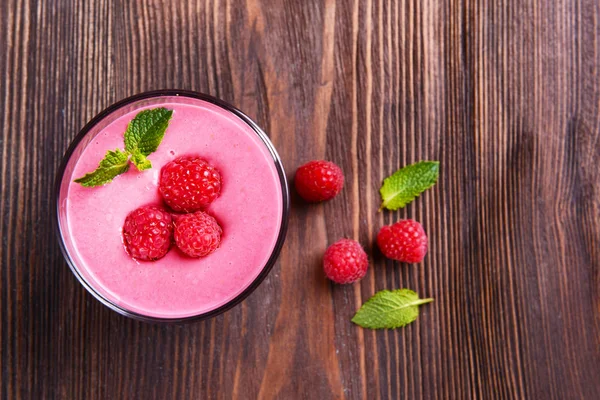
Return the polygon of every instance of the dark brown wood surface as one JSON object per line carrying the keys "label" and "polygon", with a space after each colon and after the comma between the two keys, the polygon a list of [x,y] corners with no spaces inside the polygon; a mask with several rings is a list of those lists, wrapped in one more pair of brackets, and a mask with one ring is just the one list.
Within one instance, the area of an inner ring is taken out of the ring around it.
{"label": "dark brown wood surface", "polygon": [[[1,164],[0,397],[10,399],[246,399],[415,398],[436,399],[600,399],[600,3],[596,0],[345,0],[150,1],[106,0],[4,0],[0,2],[0,96]],[[53,178],[65,149],[84,123],[109,104],[135,93],[160,88],[190,89],[215,95],[243,109],[271,135],[291,178],[296,167],[309,159],[326,158],[341,164],[347,178],[343,193],[331,202],[309,207],[294,197],[288,237],[278,264],[260,287],[240,306],[212,320],[180,326],[153,325],[129,320],[105,308],[80,286],[62,258],[52,224]],[[379,289],[407,287],[436,299],[411,326],[394,331],[367,331],[349,322],[357,307]],[[402,211],[377,213],[380,181],[399,167],[421,159],[441,160],[439,184]],[[408,216],[421,221],[430,237],[430,251],[423,265],[403,265],[385,260],[372,244],[379,227]],[[325,280],[320,264],[325,246],[344,236],[360,240],[370,255],[371,267],[365,279],[353,286],[334,286]]]}

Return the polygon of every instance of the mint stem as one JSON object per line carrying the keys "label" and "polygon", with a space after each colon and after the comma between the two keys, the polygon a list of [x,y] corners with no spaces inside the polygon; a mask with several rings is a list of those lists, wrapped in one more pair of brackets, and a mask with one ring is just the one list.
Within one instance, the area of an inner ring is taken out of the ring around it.
{"label": "mint stem", "polygon": [[412,304],[413,305],[417,305],[426,304],[434,301],[434,299],[432,298],[428,298],[426,299],[420,299]]}

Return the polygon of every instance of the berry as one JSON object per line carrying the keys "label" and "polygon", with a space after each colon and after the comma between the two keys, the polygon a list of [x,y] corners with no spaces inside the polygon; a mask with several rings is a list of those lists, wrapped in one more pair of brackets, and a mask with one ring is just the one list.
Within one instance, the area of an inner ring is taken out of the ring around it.
{"label": "berry", "polygon": [[180,157],[170,162],[163,167],[160,175],[159,190],[164,200],[174,211],[181,212],[193,212],[205,208],[219,196],[221,189],[221,177],[219,171],[203,159],[196,157]]}
{"label": "berry", "polygon": [[382,227],[377,237],[377,243],[382,252],[386,257],[403,262],[410,263],[418,263],[422,261],[427,253],[428,245],[428,240],[425,232],[421,224],[413,220],[401,220],[392,225]]}
{"label": "berry", "polygon": [[175,229],[174,236],[177,247],[184,253],[191,257],[203,257],[215,251],[220,245],[222,233],[222,229],[213,216],[201,211],[194,212],[196,213],[181,215],[175,217]]}
{"label": "berry", "polygon": [[168,252],[172,242],[173,228],[171,215],[163,209],[155,206],[143,206],[130,213],[126,218],[123,227],[123,242],[128,253],[135,259],[145,261],[151,261],[160,259]]}
{"label": "berry", "polygon": [[344,183],[344,176],[342,170],[335,164],[328,161],[318,160],[316,161],[311,161],[299,167],[296,172],[294,181],[297,192],[304,200],[311,202],[317,202],[331,199],[337,195],[343,187]]}
{"label": "berry", "polygon": [[344,284],[356,282],[364,277],[367,271],[368,265],[368,257],[360,244],[354,240],[348,239],[342,239],[328,247],[324,254],[323,263],[325,273],[328,278],[337,283]]}

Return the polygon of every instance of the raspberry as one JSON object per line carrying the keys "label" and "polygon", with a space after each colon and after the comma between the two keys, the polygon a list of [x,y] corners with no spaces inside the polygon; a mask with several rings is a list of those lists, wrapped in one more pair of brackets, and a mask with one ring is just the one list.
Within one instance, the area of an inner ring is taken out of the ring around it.
{"label": "raspberry", "polygon": [[344,176],[342,170],[335,164],[328,161],[318,160],[316,161],[311,161],[299,167],[296,172],[294,181],[297,192],[304,200],[311,202],[317,202],[331,199],[337,195],[343,187],[344,183]]}
{"label": "raspberry", "polygon": [[356,282],[365,276],[368,266],[368,258],[365,252],[359,243],[350,239],[342,239],[327,248],[324,255],[323,264],[325,273],[328,278],[337,283],[344,284]]}
{"label": "raspberry", "polygon": [[392,225],[382,227],[377,237],[377,243],[382,252],[386,257],[403,262],[410,263],[418,263],[422,261],[427,253],[428,245],[428,240],[425,232],[420,223],[409,219],[407,220],[401,220]]}
{"label": "raspberry", "polygon": [[205,160],[197,157],[180,157],[168,163],[162,168],[160,177],[159,190],[164,200],[174,211],[181,212],[193,212],[205,208],[220,195],[221,187],[221,177],[219,172]]}
{"label": "raspberry", "polygon": [[222,233],[222,229],[214,218],[205,212],[198,211],[194,213],[182,215],[175,217],[175,229],[174,236],[177,247],[184,253],[191,257],[203,257],[215,251],[220,245]]}
{"label": "raspberry", "polygon": [[123,227],[123,242],[128,253],[135,259],[145,261],[151,261],[160,259],[168,252],[172,241],[173,227],[171,215],[161,208],[153,206],[143,206],[130,213],[126,218]]}

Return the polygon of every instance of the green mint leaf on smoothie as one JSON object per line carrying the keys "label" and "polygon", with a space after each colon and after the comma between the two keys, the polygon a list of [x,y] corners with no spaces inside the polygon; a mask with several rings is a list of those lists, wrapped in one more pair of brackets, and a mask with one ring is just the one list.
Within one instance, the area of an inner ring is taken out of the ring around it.
{"label": "green mint leaf on smoothie", "polygon": [[432,302],[433,298],[420,299],[417,293],[408,289],[398,289],[393,291],[383,290],[378,292],[366,302],[365,302],[352,319],[352,322],[362,327],[372,329],[393,329],[407,325],[416,320],[419,314],[419,305]]}
{"label": "green mint leaf on smoothie", "polygon": [[80,183],[82,186],[89,187],[101,186],[112,181],[113,178],[125,172],[129,169],[129,164],[128,160],[129,154],[118,149],[117,149],[114,151],[109,150],[99,164],[98,168],[94,171],[80,178],[75,180],[75,182]]}
{"label": "green mint leaf on smoothie", "polygon": [[437,181],[439,173],[439,162],[435,161],[421,161],[414,164],[402,168],[389,177],[384,180],[380,192],[382,199],[382,203],[380,209],[386,208],[389,210],[396,210],[405,206],[411,202],[423,192],[433,186]]}
{"label": "green mint leaf on smoothie", "polygon": [[136,166],[140,170],[151,168],[151,162],[145,158],[153,152],[156,151],[162,140],[174,111],[164,108],[156,108],[142,111],[136,115],[134,119],[130,122],[124,134],[125,150],[132,154],[132,161]]}
{"label": "green mint leaf on smoothie", "polygon": [[173,110],[169,110],[165,108],[156,108],[143,111],[137,114],[134,118],[128,125],[124,135],[125,147],[125,151],[118,149],[114,151],[108,151],[96,170],[74,181],[84,186],[89,187],[100,186],[105,184],[111,182],[114,177],[125,172],[129,169],[129,159],[131,155],[131,162],[141,171],[152,168],[152,164],[146,157],[157,149],[163,138],[171,118],[173,114]]}

